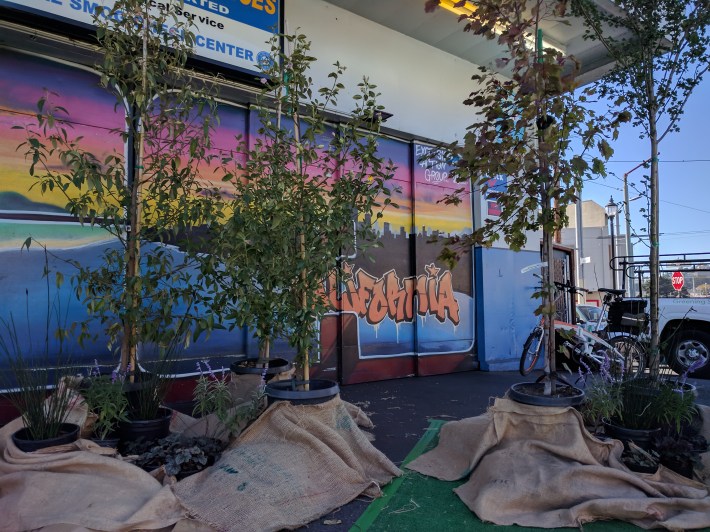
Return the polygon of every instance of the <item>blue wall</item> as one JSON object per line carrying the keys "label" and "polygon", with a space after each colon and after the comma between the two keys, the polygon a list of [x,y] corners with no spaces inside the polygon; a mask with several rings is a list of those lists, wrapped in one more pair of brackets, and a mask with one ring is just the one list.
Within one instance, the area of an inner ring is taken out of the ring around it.
{"label": "blue wall", "polygon": [[506,249],[486,248],[475,248],[476,302],[476,336],[478,340],[478,356],[481,369],[489,371],[518,370],[520,354],[524,343],[537,321],[534,311],[539,305],[539,300],[530,298],[537,287],[537,280],[533,275],[537,270],[521,273],[524,267],[540,262],[539,252],[524,251],[514,252]]}

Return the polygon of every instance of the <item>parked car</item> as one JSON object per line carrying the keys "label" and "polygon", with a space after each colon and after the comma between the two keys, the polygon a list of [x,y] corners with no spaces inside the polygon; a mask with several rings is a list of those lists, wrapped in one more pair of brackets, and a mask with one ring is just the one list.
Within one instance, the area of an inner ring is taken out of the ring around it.
{"label": "parked car", "polygon": [[[658,326],[660,341],[661,356],[677,374],[688,373],[693,377],[710,378],[710,298],[659,298],[659,319]],[[624,299],[620,308],[610,309],[605,317],[605,324],[608,334],[632,334],[632,331],[642,332],[642,338],[648,339],[650,332],[650,326],[646,320],[639,321],[639,317],[648,312],[648,301],[640,298]]]}
{"label": "parked car", "polygon": [[659,298],[659,329],[662,354],[666,354],[667,360],[675,372],[682,373],[692,367],[694,371],[690,373],[694,377],[710,378],[710,298]]}

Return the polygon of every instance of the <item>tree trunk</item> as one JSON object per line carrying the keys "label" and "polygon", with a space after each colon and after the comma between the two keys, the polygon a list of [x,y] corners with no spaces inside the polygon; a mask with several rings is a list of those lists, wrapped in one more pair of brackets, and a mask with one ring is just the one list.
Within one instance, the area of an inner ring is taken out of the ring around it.
{"label": "tree trunk", "polygon": [[[144,142],[144,118],[139,111],[139,116],[131,116],[131,125],[136,128],[133,149],[136,154],[135,168],[129,183],[131,200],[128,211],[129,225],[126,244],[125,285],[130,294],[129,303],[130,307],[127,312],[123,325],[124,330],[121,348],[121,359],[120,366],[124,372],[129,365],[133,373],[137,370],[137,337],[136,319],[137,311],[142,304],[140,290],[137,286],[136,280],[140,275],[140,254],[141,250],[140,235],[142,213],[141,208],[141,183],[143,178]],[[146,97],[147,77],[147,47],[150,22],[147,2],[141,14],[143,22],[142,65],[142,80],[140,90],[144,98]],[[145,104],[141,103],[139,109]]]}
{"label": "tree trunk", "polygon": [[261,343],[260,355],[259,355],[261,359],[269,359],[270,355],[270,338],[271,337],[268,336],[264,337]]}
{"label": "tree trunk", "polygon": [[650,191],[650,214],[649,225],[650,247],[649,257],[650,269],[650,325],[651,335],[649,351],[649,369],[653,375],[658,375],[660,366],[659,331],[659,241],[659,178],[658,155],[658,134],[656,124],[657,113],[655,105],[651,105],[649,111],[649,135],[651,146]]}
{"label": "tree trunk", "polygon": [[[548,265],[543,271],[543,304],[545,352],[545,395],[550,395],[556,393],[556,356],[555,333],[554,320],[555,316],[554,307],[554,263],[553,245],[554,233],[544,229],[542,245],[542,261]],[[543,195],[543,209],[551,213],[551,203],[546,191]]]}
{"label": "tree trunk", "polygon": [[[555,235],[555,231],[548,229],[554,223],[558,215],[549,194],[552,186],[547,153],[540,149],[544,142],[544,129],[539,127],[537,131],[537,136],[539,155],[539,171],[544,178],[540,196],[543,215],[543,227],[542,260],[547,266],[542,277],[544,331],[545,361],[544,367],[545,377],[544,395],[550,395],[556,393],[556,374],[554,313],[554,283],[553,250]],[[539,102],[537,115],[538,121],[547,117],[547,107],[545,97],[545,80],[541,74],[543,69],[539,69],[536,74]],[[539,26],[539,12],[540,2],[538,2],[538,18],[535,25],[537,63],[543,64],[543,31]]]}

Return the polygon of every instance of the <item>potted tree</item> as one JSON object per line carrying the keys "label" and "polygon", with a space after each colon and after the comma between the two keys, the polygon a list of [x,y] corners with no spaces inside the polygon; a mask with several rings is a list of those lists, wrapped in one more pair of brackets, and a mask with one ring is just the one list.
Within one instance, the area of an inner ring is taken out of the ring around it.
{"label": "potted tree", "polygon": [[[460,181],[471,181],[472,187],[490,195],[500,206],[501,216],[486,219],[472,234],[447,240],[448,248],[440,258],[454,260],[460,255],[451,248],[478,245],[490,246],[501,237],[513,251],[523,248],[535,231],[541,231],[541,257],[544,264],[542,286],[535,296],[542,300],[535,314],[544,316],[545,375],[542,383],[523,383],[513,388],[524,395],[555,397],[570,391],[574,396],[580,393],[565,385],[558,388],[554,326],[555,306],[555,289],[552,264],[555,234],[567,225],[566,207],[575,201],[585,179],[605,174],[604,161],[614,153],[607,140],[614,136],[617,124],[629,118],[623,113],[612,117],[598,116],[583,105],[594,92],[593,88],[577,89],[576,73],[580,70],[576,60],[545,44],[541,23],[546,20],[559,20],[565,16],[566,1],[553,2],[516,0],[508,2],[480,2],[470,14],[461,15],[459,19],[466,23],[465,30],[497,41],[506,54],[497,61],[502,74],[482,66],[472,79],[478,84],[463,103],[474,108],[479,120],[468,128],[463,142],[449,145],[452,159],[458,162],[455,174]],[[503,177],[506,182],[505,190],[489,190],[491,178]],[[436,9],[439,0],[428,0],[427,9]],[[458,202],[458,196],[453,193],[447,201]]]}
{"label": "potted tree", "polygon": [[[643,215],[648,222],[650,353],[648,368],[653,374],[659,374],[662,350],[659,325],[659,297],[662,278],[660,265],[659,200],[659,159],[661,142],[679,129],[685,105],[710,68],[710,11],[703,0],[669,0],[660,4],[634,0],[615,1],[612,9],[605,9],[590,0],[574,0],[570,2],[573,12],[584,19],[586,24],[585,37],[598,41],[614,60],[614,66],[602,80],[599,94],[614,106],[622,109],[630,116],[641,137],[647,139],[648,145],[644,167],[648,168],[648,205]],[[679,372],[685,371],[689,365],[673,356],[668,362],[676,366]]]}
{"label": "potted tree", "polygon": [[381,108],[377,103],[374,88],[365,78],[359,85],[353,111],[347,116],[329,115],[344,87],[339,80],[345,68],[338,64],[329,76],[331,86],[315,89],[307,71],[315,58],[309,55],[310,44],[304,35],[283,35],[290,53],[282,53],[277,38],[272,42],[271,60],[264,69],[263,86],[254,112],[259,118],[258,134],[249,147],[244,143],[236,150],[245,155],[245,163],[236,163],[236,171],[226,173],[225,178],[233,185],[234,198],[226,207],[231,216],[216,237],[222,273],[234,287],[224,308],[229,309],[237,323],[250,324],[261,343],[261,355],[266,357],[275,336],[284,335],[296,352],[299,381],[267,384],[267,394],[274,398],[284,388],[300,397],[304,393],[331,396],[338,391],[335,382],[311,380],[309,370],[313,349],[317,347],[318,321],[330,308],[323,294],[328,273],[338,266],[338,257],[357,242],[359,250],[373,237],[372,224],[381,216],[381,212],[373,213],[391,204],[387,183],[393,168],[376,155]]}
{"label": "potted tree", "polygon": [[[85,303],[91,319],[99,321],[110,345],[120,353],[119,369],[131,385],[140,379],[145,396],[158,403],[166,379],[147,377],[139,371],[155,358],[155,371],[165,370],[165,359],[180,345],[215,324],[209,317],[197,317],[196,308],[204,294],[195,287],[192,254],[178,252],[164,243],[177,241],[184,250],[199,245],[198,239],[187,238],[197,226],[210,223],[219,217],[213,200],[216,188],[201,177],[199,167],[211,164],[210,137],[215,121],[214,89],[190,77],[185,65],[194,41],[189,22],[169,9],[153,9],[144,0],[118,0],[106,14],[100,6],[94,18],[101,57],[96,67],[101,76],[101,85],[116,96],[116,109],[125,115],[124,127],[114,132],[122,139],[126,149],[101,158],[84,148],[82,138],[71,136],[70,111],[54,105],[50,94],[38,102],[37,124],[26,127],[27,140],[23,145],[37,186],[41,191],[65,194],[67,211],[80,223],[102,228],[111,239],[94,264],[71,263],[77,269],[73,281],[77,297]],[[145,417],[151,411],[130,407],[129,417]],[[87,321],[82,327],[80,341],[92,339]],[[138,350],[146,347],[140,358]],[[161,32],[155,28],[172,28]]]}

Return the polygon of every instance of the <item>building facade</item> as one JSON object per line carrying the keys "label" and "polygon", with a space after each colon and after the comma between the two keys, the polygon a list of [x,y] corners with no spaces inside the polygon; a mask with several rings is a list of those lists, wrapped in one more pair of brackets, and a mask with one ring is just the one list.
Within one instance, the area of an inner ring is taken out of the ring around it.
{"label": "building facade", "polygon": [[[395,162],[398,210],[387,212],[377,227],[385,247],[373,261],[356,255],[346,261],[347,274],[339,287],[326,286],[334,311],[320,323],[321,347],[315,373],[347,383],[476,369],[497,370],[517,368],[519,352],[536,319],[533,314],[535,279],[525,267],[539,262],[539,235],[532,234],[525,249],[515,254],[503,245],[474,249],[452,270],[436,260],[441,245],[429,243],[433,234],[451,235],[468,233],[486,217],[496,216],[497,204],[473,189],[459,207],[443,206],[439,201],[455,188],[445,161],[419,159],[438,144],[462,139],[468,125],[479,119],[463,102],[472,88],[471,76],[479,65],[492,66],[501,49],[463,32],[456,15],[442,9],[426,15],[423,4],[401,0],[299,0],[242,2],[185,2],[198,24],[196,64],[203,75],[222,74],[220,139],[254,135],[255,114],[251,107],[260,82],[253,66],[275,25],[287,33],[302,32],[310,39],[317,62],[311,74],[316,86],[326,83],[333,62],[346,64],[345,85],[352,87],[365,75],[377,86],[389,117],[379,153]],[[115,114],[112,97],[101,90],[93,66],[97,55],[86,20],[98,2],[73,0],[0,0],[0,67],[3,73],[0,83],[0,281],[4,316],[24,317],[27,331],[38,330],[47,319],[42,279],[46,256],[38,251],[19,250],[29,235],[46,244],[51,251],[54,268],[70,270],[62,260],[93,261],[101,247],[113,245],[104,236],[65,217],[61,198],[42,195],[32,188],[27,162],[16,148],[23,141],[16,129],[31,120],[39,98],[49,89],[70,113],[76,129],[98,150],[122,149],[110,132],[124,118]],[[185,359],[209,357],[226,361],[234,354],[256,355],[255,342],[247,329],[236,331],[215,331],[207,341],[194,344],[184,354]],[[607,65],[605,57],[583,40],[579,26],[549,27],[549,39],[585,61],[584,79],[593,79]],[[114,355],[100,340],[90,347],[69,343],[82,360],[110,365]],[[67,322],[85,320],[87,311],[70,295],[68,286],[55,295]],[[348,113],[346,93],[333,113]],[[284,341],[274,345],[274,352],[290,355]]]}

